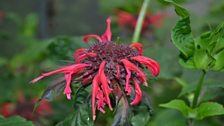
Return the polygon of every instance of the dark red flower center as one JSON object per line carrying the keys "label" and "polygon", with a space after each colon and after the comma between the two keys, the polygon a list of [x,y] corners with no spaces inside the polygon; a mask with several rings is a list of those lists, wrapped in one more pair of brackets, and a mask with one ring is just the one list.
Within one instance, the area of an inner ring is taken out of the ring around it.
{"label": "dark red flower center", "polygon": [[[138,56],[139,54],[140,53],[128,45],[123,44],[119,44],[115,42],[111,41],[107,41],[109,42],[97,42],[92,45],[86,50],[86,54],[90,53],[94,53],[97,55],[93,57],[90,56],[79,63],[90,64],[92,65],[89,68],[89,72],[91,69],[91,73],[88,73],[92,75],[92,74],[97,73],[101,63],[106,60],[106,64],[104,72],[110,80],[111,81],[115,78],[116,78],[118,72],[117,65],[119,65],[119,69],[120,77],[124,78],[125,80],[125,69],[122,62],[121,61],[122,59],[126,59],[130,60],[131,57]],[[88,75],[84,77],[84,78],[88,78]],[[141,65],[139,64],[137,63],[137,65]]]}

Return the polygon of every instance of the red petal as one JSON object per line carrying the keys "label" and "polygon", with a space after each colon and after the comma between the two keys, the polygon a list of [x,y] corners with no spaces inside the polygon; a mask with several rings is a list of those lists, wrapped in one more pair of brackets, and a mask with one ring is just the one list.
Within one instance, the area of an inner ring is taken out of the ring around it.
{"label": "red petal", "polygon": [[95,107],[96,101],[95,102],[96,99],[96,95],[98,91],[98,87],[99,89],[98,85],[99,81],[98,77],[98,73],[94,78],[92,82],[92,112],[93,120],[95,120],[96,116],[96,105]]}
{"label": "red petal", "polygon": [[56,70],[46,73],[44,73],[39,77],[36,78],[31,81],[31,83],[34,83],[38,81],[47,76],[48,76],[59,73],[68,73],[77,74],[81,72],[85,67],[90,66],[89,64],[74,64],[72,65],[63,67],[63,68]]}
{"label": "red petal", "polygon": [[143,56],[137,56],[133,57],[130,59],[135,60],[142,64],[146,65],[149,70],[150,68],[150,70],[152,74],[152,76],[157,76],[160,72],[160,67],[158,63],[154,60],[153,60],[150,58]]}
{"label": "red petal", "polygon": [[138,81],[135,79],[133,79],[135,87],[135,94],[136,92],[135,98],[131,103],[131,105],[133,105],[137,104],[141,101],[142,97],[142,92],[139,85]]}
{"label": "red petal", "polygon": [[81,85],[86,85],[92,78],[91,74],[90,76],[89,76],[84,79],[83,79],[81,83],[83,84]]}
{"label": "red petal", "polygon": [[81,48],[77,50],[76,51],[74,54],[74,58],[75,58],[80,55],[84,53],[87,49],[85,48]]}
{"label": "red petal", "polygon": [[120,78],[120,68],[118,64],[116,66],[116,73],[117,71],[116,76],[118,78]]}
{"label": "red petal", "polygon": [[89,42],[89,38],[94,38],[98,40],[100,42],[102,42],[102,40],[100,36],[95,34],[90,34],[83,37],[83,39],[84,42]]}
{"label": "red petal", "polygon": [[94,57],[98,54],[95,53],[90,52],[86,53],[82,55],[77,58],[75,63],[79,63],[82,59],[83,60],[88,57]]}
{"label": "red petal", "polygon": [[64,94],[66,95],[68,100],[71,100],[71,95],[72,91],[70,87],[71,79],[72,79],[72,75],[70,74],[65,74],[66,86],[64,90]]}
{"label": "red petal", "polygon": [[143,54],[143,48],[142,44],[138,43],[134,43],[130,45],[130,47],[134,47],[138,52],[140,56],[141,55]]}
{"label": "red petal", "polygon": [[104,68],[106,63],[104,60],[100,65],[99,70],[99,77],[102,84],[103,91],[106,98],[106,101],[110,109],[112,110],[112,107],[110,101],[109,95],[112,89],[110,89],[107,81],[107,78],[104,72]]}
{"label": "red petal", "polygon": [[109,18],[108,17],[106,21],[107,23],[107,27],[105,32],[101,37],[101,38],[103,42],[110,41],[111,41],[112,34],[111,31],[111,25],[110,27],[111,23],[111,19]]}
{"label": "red petal", "polygon": [[126,68],[126,72],[127,72],[126,78],[125,91],[127,91],[127,94],[130,95],[131,93],[131,87],[130,83],[131,71],[127,68],[129,67],[124,67]]}
{"label": "red petal", "polygon": [[124,64],[125,68],[130,70],[135,71],[138,73],[140,78],[145,82],[146,82],[145,74],[136,66],[132,63],[126,59],[122,59],[121,62]]}

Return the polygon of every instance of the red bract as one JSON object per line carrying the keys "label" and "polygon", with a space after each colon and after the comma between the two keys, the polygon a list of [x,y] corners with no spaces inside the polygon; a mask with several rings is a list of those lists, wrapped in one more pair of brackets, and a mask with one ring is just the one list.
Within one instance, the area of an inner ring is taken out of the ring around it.
{"label": "red bract", "polygon": [[71,82],[74,78],[78,78],[78,79],[83,85],[87,85],[92,84],[92,107],[93,121],[96,117],[96,108],[100,111],[104,113],[104,106],[107,104],[111,111],[113,108],[111,102],[110,94],[113,94],[116,98],[120,98],[123,94],[130,98],[131,93],[135,95],[135,97],[131,104],[132,105],[138,104],[141,100],[142,96],[142,92],[140,88],[140,83],[147,87],[146,76],[142,70],[148,68],[151,72],[153,77],[159,75],[160,69],[159,64],[154,60],[148,57],[142,56],[143,50],[143,46],[139,43],[135,43],[131,45],[119,44],[110,40],[112,36],[110,26],[110,17],[107,20],[107,28],[105,33],[101,36],[93,34],[88,35],[83,38],[83,42],[88,42],[88,38],[94,38],[99,41],[95,43],[88,48],[82,48],[77,50],[74,54],[76,61],[74,64],[70,65],[54,71],[42,74],[41,76],[30,82],[34,83],[47,76],[59,73],[65,74],[66,86],[64,90],[64,94],[66,94],[68,99],[71,99],[71,95],[72,91],[70,87]]}
{"label": "red bract", "polygon": [[[137,22],[137,18],[138,16],[132,14],[125,11],[120,10],[116,10],[115,12],[117,15],[117,22],[120,27],[127,27],[133,30],[134,30]],[[144,33],[148,28],[148,26],[153,25],[159,27],[161,26],[163,20],[166,15],[167,14],[163,13],[153,14],[147,13],[144,19],[142,26],[142,32]]]}

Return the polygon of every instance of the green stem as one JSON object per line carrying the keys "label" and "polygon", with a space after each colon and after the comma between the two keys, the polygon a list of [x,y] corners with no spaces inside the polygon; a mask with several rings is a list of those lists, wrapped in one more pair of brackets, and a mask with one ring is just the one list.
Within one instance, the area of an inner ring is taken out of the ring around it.
{"label": "green stem", "polygon": [[142,27],[142,26],[144,19],[147,9],[148,6],[150,2],[150,0],[144,0],[143,4],[140,11],[137,22],[134,33],[132,41],[132,43],[138,42],[140,35]]}
{"label": "green stem", "polygon": [[196,88],[195,95],[193,100],[193,104],[192,107],[195,108],[197,106],[199,97],[200,96],[203,83],[204,77],[205,79],[206,71],[203,71],[203,72],[197,85],[197,90]]}

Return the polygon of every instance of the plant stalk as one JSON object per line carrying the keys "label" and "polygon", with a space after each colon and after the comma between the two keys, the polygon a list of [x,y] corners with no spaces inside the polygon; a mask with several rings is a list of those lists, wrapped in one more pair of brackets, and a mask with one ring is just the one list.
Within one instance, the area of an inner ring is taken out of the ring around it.
{"label": "plant stalk", "polygon": [[195,95],[193,101],[192,107],[195,108],[196,107],[198,103],[199,97],[200,96],[203,84],[203,81],[205,77],[206,73],[207,72],[203,70],[202,72],[203,72],[198,82],[196,92],[195,90]]}
{"label": "plant stalk", "polygon": [[149,5],[150,1],[151,0],[144,0],[144,1],[139,14],[135,28],[135,30],[133,36],[132,43],[138,42],[139,40],[142,28],[142,25],[144,20],[148,5]]}

